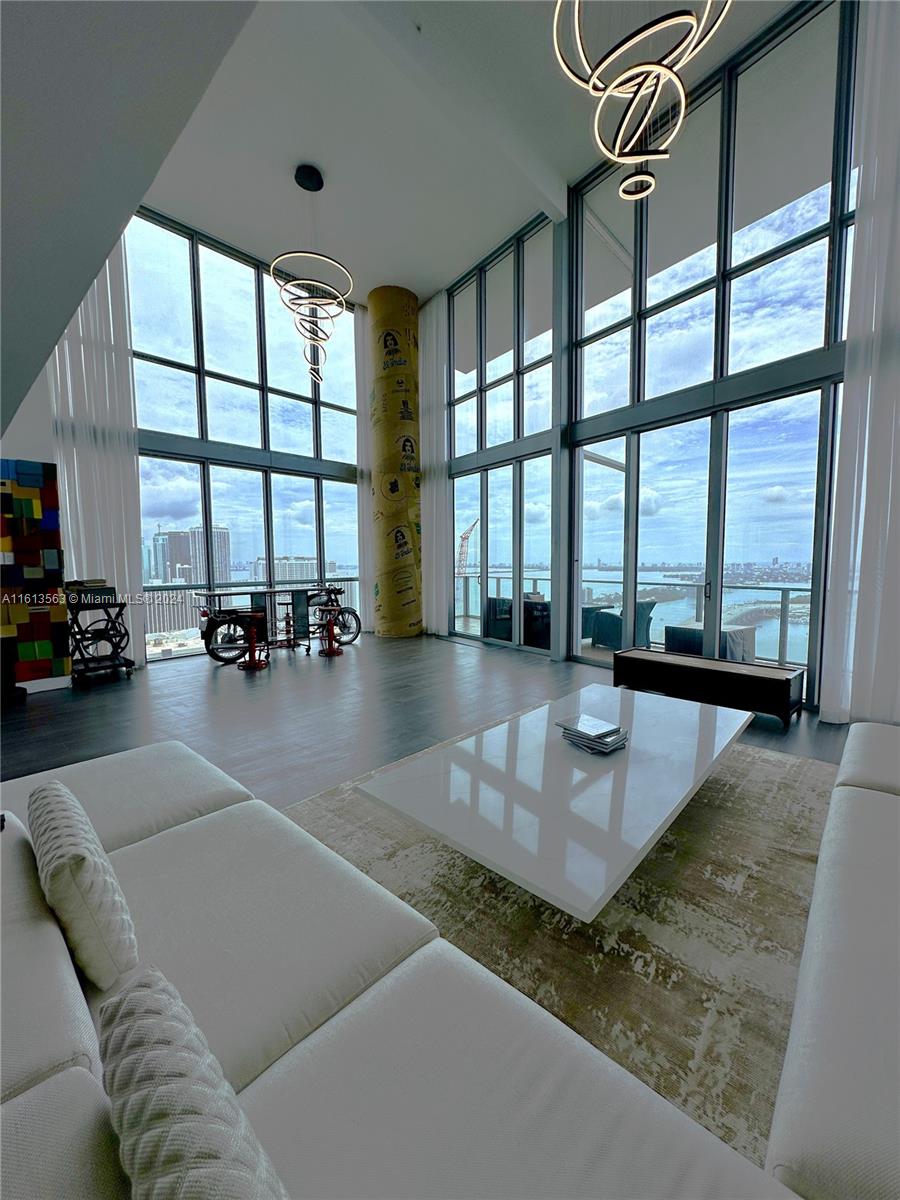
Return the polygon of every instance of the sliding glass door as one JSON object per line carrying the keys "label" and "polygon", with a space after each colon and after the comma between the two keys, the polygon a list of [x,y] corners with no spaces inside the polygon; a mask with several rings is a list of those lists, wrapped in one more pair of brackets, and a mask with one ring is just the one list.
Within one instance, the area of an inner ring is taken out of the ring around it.
{"label": "sliding glass door", "polygon": [[482,583],[481,578],[481,473],[457,477],[454,483],[454,580],[453,627],[457,633],[476,636],[481,634]]}
{"label": "sliding glass door", "polygon": [[729,417],[725,487],[725,506],[720,655],[735,660],[804,664],[809,652],[818,469],[821,396],[816,391],[742,409]]}
{"label": "sliding glass door", "polygon": [[829,386],[583,446],[578,450],[580,558],[576,561],[572,648],[577,656],[608,666],[616,649],[634,646],[730,660],[804,666],[815,661],[814,651],[819,633],[820,593],[832,420]]}
{"label": "sliding glass door", "polygon": [[548,454],[521,462],[522,482],[521,486],[522,572],[521,621],[521,645],[549,651],[551,644],[551,624],[553,599],[551,587],[552,514],[551,495],[551,459]]}
{"label": "sliding glass door", "polygon": [[457,477],[454,481],[455,578],[453,632],[550,652],[553,603],[551,592],[552,508],[551,457],[546,454]]}
{"label": "sliding glass door", "polygon": [[581,488],[579,555],[575,588],[575,611],[573,615],[575,653],[606,666],[612,665],[612,653],[623,646],[623,608],[625,592],[625,575],[626,437],[597,442],[580,450],[578,466]]}
{"label": "sliding glass door", "polygon": [[640,465],[637,513],[637,577],[634,613],[634,645],[646,648],[655,645],[676,652],[702,654],[706,587],[709,576],[707,565],[707,512],[709,501],[710,418],[704,418],[639,434]]}
{"label": "sliding glass door", "polygon": [[486,471],[487,485],[487,593],[485,598],[484,637],[509,642],[513,640],[513,468],[511,464]]}

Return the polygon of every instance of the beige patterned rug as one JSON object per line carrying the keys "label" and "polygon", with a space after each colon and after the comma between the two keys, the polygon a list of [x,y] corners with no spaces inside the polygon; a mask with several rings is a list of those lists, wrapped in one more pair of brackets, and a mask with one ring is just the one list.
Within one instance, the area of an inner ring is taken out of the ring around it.
{"label": "beige patterned rug", "polygon": [[518,988],[751,1160],[763,1162],[788,1029],[818,849],[836,768],[832,765],[739,744],[731,749],[649,856],[592,923],[584,924],[529,894],[366,797],[355,780],[286,809],[291,819],[432,920],[443,936]]}

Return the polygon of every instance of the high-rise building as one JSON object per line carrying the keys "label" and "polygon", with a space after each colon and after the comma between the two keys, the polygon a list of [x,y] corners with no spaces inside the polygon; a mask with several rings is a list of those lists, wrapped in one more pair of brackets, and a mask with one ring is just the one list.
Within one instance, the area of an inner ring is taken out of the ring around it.
{"label": "high-rise building", "polygon": [[153,536],[151,552],[152,560],[152,577],[154,582],[163,583],[168,582],[168,533],[163,532],[159,525],[157,531]]}
{"label": "high-rise building", "polygon": [[157,531],[153,536],[152,547],[142,547],[145,577],[156,583],[189,584],[200,583],[205,577],[205,564],[203,555],[202,540],[195,537],[193,530],[163,530],[159,525]]}
{"label": "high-rise building", "polygon": [[[275,558],[274,563],[274,578],[276,582],[287,582],[316,581],[318,577],[318,564],[315,556],[282,555]],[[267,575],[266,560],[261,556],[256,559],[254,578],[265,579]]]}
{"label": "high-rise building", "polygon": [[[231,560],[230,531],[227,527],[214,525],[211,530],[214,583],[217,586],[231,581]],[[199,554],[203,553],[203,529],[198,527],[191,530],[191,536],[195,539]]]}
{"label": "high-rise building", "polygon": [[195,598],[190,590],[179,590],[172,592],[163,592],[149,593],[145,608],[146,631],[148,635],[193,629],[199,624]]}
{"label": "high-rise building", "polygon": [[189,584],[197,582],[202,575],[198,576],[192,552],[192,545],[190,533],[184,530],[171,530],[166,533],[167,545],[167,574],[164,578],[164,582]]}

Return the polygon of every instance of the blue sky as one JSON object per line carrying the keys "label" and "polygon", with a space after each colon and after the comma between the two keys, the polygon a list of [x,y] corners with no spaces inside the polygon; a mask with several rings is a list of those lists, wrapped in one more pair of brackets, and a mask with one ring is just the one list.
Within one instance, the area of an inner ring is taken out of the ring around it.
{"label": "blue sky", "polygon": [[[725,563],[769,563],[776,554],[780,560],[805,563],[811,560],[818,443],[819,393],[808,393],[738,411],[730,417],[726,492]],[[643,564],[703,561],[705,550],[710,423],[706,418],[641,435],[638,529],[638,561]],[[623,556],[624,516],[624,474],[613,466],[584,462],[583,537],[582,564],[586,568],[599,562],[621,565]],[[624,438],[590,446],[590,452],[624,463]]]}
{"label": "blue sky", "polygon": [[[726,564],[811,561],[820,401],[816,392],[757,406],[732,414],[729,435],[725,543]],[[731,291],[730,368],[741,370],[823,345],[826,247],[824,239],[740,278]],[[642,437],[639,501],[639,563],[701,562],[705,555],[709,457],[709,420],[704,419],[648,433]],[[714,291],[675,305],[647,322],[646,394],[651,397],[712,378]],[[622,563],[624,519],[623,472],[588,462],[584,469],[582,562]],[[583,348],[585,415],[628,405],[631,334],[627,328]],[[761,219],[734,236],[735,253],[741,261],[772,248],[817,225],[828,216],[828,185]],[[489,549],[493,564],[512,562],[512,517],[508,486],[500,487],[500,474],[490,477]],[[532,495],[524,497],[525,565],[549,563],[550,508]],[[704,279],[715,266],[715,246],[697,252],[660,273],[655,296],[671,295]],[[630,312],[630,289],[600,300],[585,317],[585,328],[596,330]],[[457,481],[457,534],[478,515],[477,482]],[[511,398],[487,404],[488,443],[501,440],[511,423]],[[461,427],[469,438],[466,447],[474,450],[474,403],[457,415],[457,452]],[[624,462],[623,439],[593,447],[598,454]],[[471,567],[480,552],[473,535],[469,558]],[[613,266],[611,278],[621,282],[620,266]]]}
{"label": "blue sky", "polygon": [[[792,397],[733,415],[729,445],[726,562],[809,561],[811,550],[819,397]],[[732,288],[729,341],[731,370],[741,370],[823,344],[827,243],[823,240],[737,279]],[[208,387],[209,434],[224,441],[260,445],[260,406],[252,271],[208,249],[201,252],[202,313],[207,363],[249,381],[243,386],[210,380]],[[698,562],[704,554],[709,425],[703,420],[644,435],[641,450],[639,562]],[[134,346],[190,365],[195,361],[186,240],[136,219],[128,231]],[[712,288],[653,317],[647,324],[646,387],[648,397],[708,380],[712,374],[714,292]],[[213,520],[231,528],[233,561],[253,561],[264,548],[260,474],[217,468],[213,472]],[[621,473],[588,463],[584,472],[582,562],[621,562],[623,488]],[[150,459],[142,469],[143,531],[147,539],[157,527],[186,528],[199,522],[199,487],[194,469]],[[137,362],[136,383],[141,424],[191,435],[197,434],[194,376],[189,372]],[[585,414],[607,411],[628,404],[631,338],[627,329],[584,347],[583,364]],[[830,189],[826,185],[734,234],[735,261],[766,251],[819,224],[827,216]],[[265,316],[270,382],[302,396],[311,390],[301,342],[273,284],[265,284]],[[276,481],[273,485],[276,553],[314,554],[315,508],[309,483]],[[523,523],[525,567],[550,563],[549,460],[526,464]],[[327,486],[325,517],[326,556],[349,568],[357,562],[355,492],[351,485]],[[312,407],[301,400],[271,395],[270,429],[273,447],[312,455]],[[322,397],[355,408],[353,323],[347,318],[338,321],[325,370]],[[671,295],[706,278],[716,262],[712,245],[659,272],[650,282],[653,296]],[[511,563],[512,495],[499,474],[492,480],[491,559]],[[524,375],[525,433],[549,427],[552,369],[547,365]],[[355,417],[349,414],[322,409],[323,456],[351,462],[355,459]],[[487,444],[500,444],[512,436],[512,384],[487,392]],[[585,316],[585,329],[597,329],[628,314],[631,302],[628,287],[611,295],[603,297]],[[456,453],[474,449],[474,402],[456,411]],[[474,484],[457,485],[459,533],[478,513]],[[551,349],[547,331],[528,342],[532,361]],[[595,449],[611,457],[622,454],[618,443]],[[505,368],[507,354],[498,345],[496,373]],[[621,264],[609,270],[615,287],[622,283]],[[472,539],[469,564],[477,560],[477,539]]]}
{"label": "blue sky", "polygon": [[[261,446],[259,377],[254,274],[250,267],[200,246],[200,292],[206,367],[247,381],[243,384],[207,379],[207,417],[211,439],[252,446]],[[133,345],[137,349],[190,366],[196,362],[190,291],[189,247],[186,239],[136,217],[127,231]],[[211,468],[212,520],[230,528],[233,563],[252,562],[265,552],[261,474],[252,470]],[[142,535],[148,543],[159,525],[166,529],[190,528],[201,523],[199,476],[196,466],[144,458],[141,471]],[[145,427],[197,437],[196,377],[191,371],[135,360],[135,377],[139,423]],[[267,361],[270,385],[309,397],[312,390],[301,339],[269,278],[264,288]],[[273,515],[276,554],[315,554],[315,508],[310,481],[273,475]],[[327,481],[324,486],[324,529],[326,558],[353,572],[358,561],[356,486]],[[353,318],[349,313],[336,322],[324,370],[321,400],[356,409]],[[273,449],[313,456],[313,408],[302,400],[270,394],[270,438]],[[321,424],[322,456],[351,464],[356,458],[356,420],[354,414],[323,407]]]}

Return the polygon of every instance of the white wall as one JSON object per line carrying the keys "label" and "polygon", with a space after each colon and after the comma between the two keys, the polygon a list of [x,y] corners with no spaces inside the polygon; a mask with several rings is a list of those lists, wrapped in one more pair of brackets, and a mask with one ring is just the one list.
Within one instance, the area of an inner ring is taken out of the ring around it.
{"label": "white wall", "polygon": [[3,458],[22,459],[50,463],[55,462],[52,429],[51,400],[45,368],[38,376],[0,440]]}

